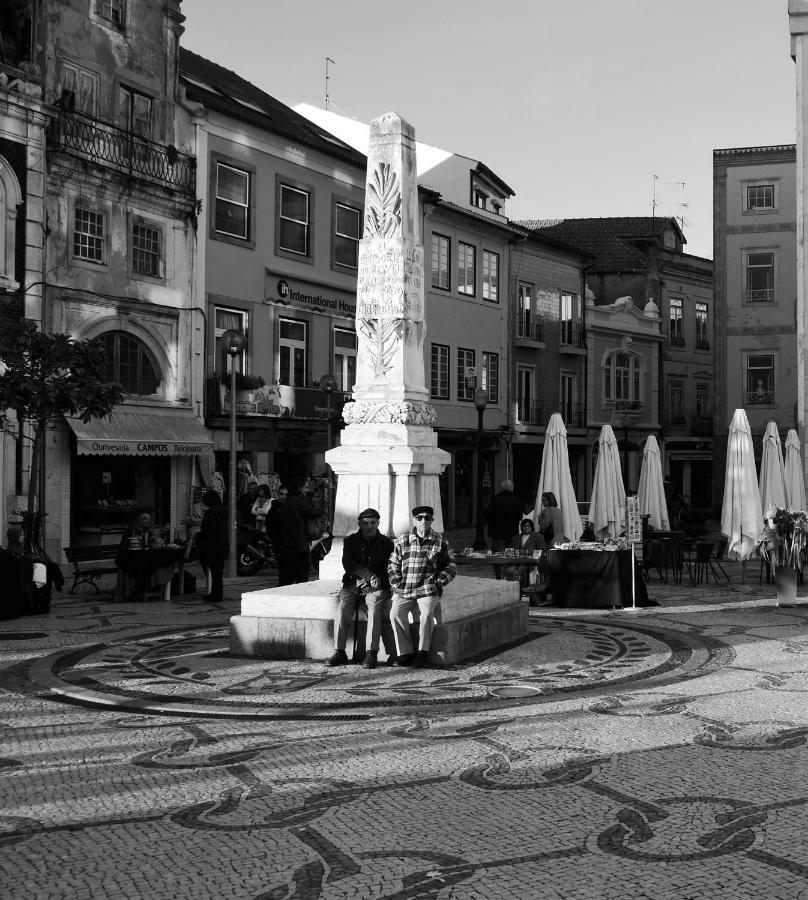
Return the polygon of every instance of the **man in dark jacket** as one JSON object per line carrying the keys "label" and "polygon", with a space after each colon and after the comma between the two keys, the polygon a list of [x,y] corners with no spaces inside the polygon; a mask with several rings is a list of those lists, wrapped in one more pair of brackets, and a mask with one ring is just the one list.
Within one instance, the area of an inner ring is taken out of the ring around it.
{"label": "man in dark jacket", "polygon": [[328,662],[332,666],[344,665],[349,661],[345,650],[348,630],[360,603],[367,606],[367,632],[369,643],[363,664],[364,668],[376,668],[380,637],[388,654],[388,666],[395,660],[395,644],[390,618],[391,594],[387,567],[393,548],[393,540],[379,532],[380,515],[375,509],[367,508],[358,515],[359,530],[344,539],[342,560],[344,571],[343,586],[339,594],[334,626],[336,650]]}
{"label": "man in dark jacket", "polygon": [[274,547],[278,564],[278,586],[307,582],[309,572],[311,539],[308,533],[307,524],[309,520],[323,518],[323,511],[314,507],[301,496],[299,483],[294,482],[289,485],[286,500],[278,507],[277,514],[267,519],[267,529]]}
{"label": "man in dark jacket", "polygon": [[223,599],[223,580],[224,562],[229,558],[229,542],[227,516],[226,511],[216,490],[207,490],[202,498],[203,517],[201,521],[198,542],[201,565],[210,572],[210,593],[202,597],[205,601],[218,602]]}
{"label": "man in dark jacket", "polygon": [[521,499],[514,494],[512,481],[506,479],[501,482],[500,491],[492,500],[487,509],[485,515],[488,525],[488,530],[492,551],[499,552],[505,549],[510,541],[519,531],[519,525],[524,513],[524,505]]}

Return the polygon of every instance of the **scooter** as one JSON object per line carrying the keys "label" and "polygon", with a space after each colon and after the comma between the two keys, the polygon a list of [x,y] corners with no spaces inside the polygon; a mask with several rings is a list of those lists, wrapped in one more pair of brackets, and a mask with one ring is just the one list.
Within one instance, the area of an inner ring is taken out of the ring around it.
{"label": "scooter", "polygon": [[277,563],[270,539],[265,532],[251,526],[241,523],[237,523],[237,575],[242,576],[256,575],[263,567],[277,568]]}

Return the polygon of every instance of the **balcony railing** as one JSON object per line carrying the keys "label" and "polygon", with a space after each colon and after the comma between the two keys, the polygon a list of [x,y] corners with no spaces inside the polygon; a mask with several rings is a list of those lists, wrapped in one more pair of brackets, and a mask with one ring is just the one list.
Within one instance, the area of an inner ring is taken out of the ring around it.
{"label": "balcony railing", "polygon": [[710,344],[709,339],[705,338],[696,338],[696,349],[701,350],[710,350]]}
{"label": "balcony railing", "polygon": [[774,404],[775,400],[774,395],[774,391],[764,390],[757,390],[753,392],[747,392],[746,398],[747,404]]}
{"label": "balcony railing", "polygon": [[642,406],[641,402],[638,400],[630,400],[620,399],[615,401],[615,410],[620,411],[637,411],[641,410]]}
{"label": "balcony railing", "polygon": [[544,342],[544,323],[543,316],[524,311],[520,311],[517,315],[517,338],[539,342]]}
{"label": "balcony railing", "polygon": [[179,152],[174,146],[164,146],[137,136],[127,131],[76,112],[67,112],[59,115],[51,124],[48,131],[48,144],[51,149],[58,150],[107,166],[129,176],[155,182],[195,196],[196,158]]}
{"label": "balcony railing", "polygon": [[517,400],[517,418],[518,424],[524,425],[537,426],[543,424],[543,409],[541,404]]}
{"label": "balcony railing", "polygon": [[773,288],[767,288],[763,289],[747,289],[745,293],[746,295],[746,302],[751,303],[773,303],[775,299],[775,292]]}
{"label": "balcony railing", "polygon": [[560,410],[561,415],[564,422],[567,427],[583,428],[586,424],[585,417],[585,409],[583,404],[563,404]]}
{"label": "balcony railing", "polygon": [[585,348],[585,327],[580,323],[568,320],[560,322],[560,344],[561,348]]}
{"label": "balcony railing", "polygon": [[713,432],[713,422],[711,417],[698,415],[693,418],[691,425],[692,435],[698,437],[705,437],[712,436]]}
{"label": "balcony railing", "polygon": [[685,340],[684,336],[675,334],[671,334],[669,339],[671,346],[685,346]]}

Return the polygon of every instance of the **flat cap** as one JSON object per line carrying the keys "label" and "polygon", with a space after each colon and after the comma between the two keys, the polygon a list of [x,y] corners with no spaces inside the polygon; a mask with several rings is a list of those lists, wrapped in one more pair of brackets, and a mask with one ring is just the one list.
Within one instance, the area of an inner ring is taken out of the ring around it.
{"label": "flat cap", "polygon": [[433,507],[426,505],[417,506],[412,509],[412,515],[416,516],[420,514],[424,514],[432,516],[434,515]]}
{"label": "flat cap", "polygon": [[378,511],[372,508],[367,508],[358,514],[357,519],[372,518],[381,519],[380,515]]}

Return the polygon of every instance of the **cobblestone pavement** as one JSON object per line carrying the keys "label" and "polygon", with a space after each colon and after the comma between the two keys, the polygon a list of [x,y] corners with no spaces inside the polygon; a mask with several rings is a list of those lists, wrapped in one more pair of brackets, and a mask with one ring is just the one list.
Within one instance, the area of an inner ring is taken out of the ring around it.
{"label": "cobblestone pavement", "polygon": [[235,659],[227,653],[228,618],[238,610],[235,600],[213,605],[190,596],[167,603],[116,604],[90,593],[56,599],[50,615],[0,621],[0,896],[14,898],[497,898],[808,898],[808,847],[803,837],[808,818],[808,606],[777,607],[772,585],[758,585],[757,566],[750,565],[743,585],[739,566],[727,567],[732,585],[650,584],[659,607],[614,612],[532,609],[530,639],[495,654],[445,669],[329,668],[324,663]]}

